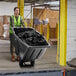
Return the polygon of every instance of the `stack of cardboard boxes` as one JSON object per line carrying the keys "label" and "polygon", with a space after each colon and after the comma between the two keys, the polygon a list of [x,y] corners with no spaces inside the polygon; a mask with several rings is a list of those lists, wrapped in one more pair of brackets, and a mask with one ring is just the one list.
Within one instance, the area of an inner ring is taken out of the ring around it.
{"label": "stack of cardboard boxes", "polygon": [[[47,8],[42,9],[38,8],[34,8],[33,11],[33,18],[36,18],[42,21],[42,20],[46,20],[48,17],[49,21],[49,29],[50,35],[49,33],[49,38],[54,41],[54,39],[57,43],[57,33],[56,29],[57,31],[56,24],[58,23],[59,19],[59,11],[57,10],[45,9]],[[46,39],[47,35],[47,25],[45,24],[43,24],[43,34],[45,37]],[[36,26],[35,25],[36,31],[37,29],[40,33],[40,25]]]}
{"label": "stack of cardboard boxes", "polygon": [[[9,35],[8,35],[9,34],[9,21],[10,21],[10,16],[7,16],[8,15],[0,16],[0,39],[9,39]],[[8,29],[7,29],[8,28]],[[7,35],[8,35],[8,36]]]}
{"label": "stack of cardboard boxes", "polygon": [[2,27],[3,23],[3,16],[0,16],[0,39],[2,37],[3,33],[3,25]]}

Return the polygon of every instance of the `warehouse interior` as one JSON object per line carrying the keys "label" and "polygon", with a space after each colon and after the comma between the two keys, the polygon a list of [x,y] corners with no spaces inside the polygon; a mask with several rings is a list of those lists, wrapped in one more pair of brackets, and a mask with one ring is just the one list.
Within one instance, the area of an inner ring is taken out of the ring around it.
{"label": "warehouse interior", "polygon": [[[64,0],[0,0],[0,33],[0,73],[5,73],[7,76],[8,74],[6,73],[12,73],[16,74],[16,73],[32,72],[47,71],[51,70],[52,71],[60,71],[60,73],[48,74],[50,76],[50,75],[55,76],[69,76],[68,72],[67,75],[64,75],[65,69],[68,70],[74,70],[75,72],[76,62],[76,56],[75,45],[74,41],[76,41],[75,36],[75,27],[76,21],[74,21],[76,17],[75,14],[76,10],[73,14],[73,12],[76,8],[76,4],[75,6],[76,1],[67,0],[67,3],[66,0],[62,1]],[[44,36],[47,41],[50,45],[50,48],[48,48],[42,57],[36,60],[35,61],[35,66],[33,67],[28,67],[21,68],[18,61],[14,62],[11,61],[10,48],[10,41],[9,32],[10,20],[10,16],[14,14],[13,9],[16,5],[17,6],[20,8],[20,14],[22,17],[26,28],[32,28],[36,30],[38,32],[43,36]],[[73,64],[74,67],[70,67],[69,64]],[[67,13],[66,11],[66,2],[67,4]],[[26,75],[29,76],[35,76],[34,74],[32,75]],[[65,15],[67,14],[67,18]],[[69,12],[73,11],[72,12],[72,13]],[[71,26],[74,25],[74,27]],[[67,28],[67,32],[66,30]],[[62,7],[63,6],[65,7]],[[64,74],[61,74],[62,73]],[[11,76],[11,74],[10,75]]]}

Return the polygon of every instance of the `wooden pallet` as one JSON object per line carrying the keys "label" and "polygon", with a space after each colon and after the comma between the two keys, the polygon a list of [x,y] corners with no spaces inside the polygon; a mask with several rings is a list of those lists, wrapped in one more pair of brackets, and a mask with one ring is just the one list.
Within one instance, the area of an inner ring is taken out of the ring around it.
{"label": "wooden pallet", "polygon": [[51,39],[49,41],[51,45],[57,45],[57,39],[55,38]]}

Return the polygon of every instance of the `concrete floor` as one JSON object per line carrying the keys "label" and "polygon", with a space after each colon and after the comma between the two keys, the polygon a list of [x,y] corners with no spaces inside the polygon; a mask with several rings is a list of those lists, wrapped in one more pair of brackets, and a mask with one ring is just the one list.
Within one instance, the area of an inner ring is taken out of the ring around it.
{"label": "concrete floor", "polygon": [[[0,72],[23,72],[27,71],[25,72],[30,71],[35,71],[48,70],[61,70],[64,68],[60,66],[56,63],[56,48],[57,50],[56,46],[52,46],[51,48],[47,49],[45,53],[42,58],[36,60],[35,66],[34,67],[30,67],[20,68],[19,66],[19,62],[15,61],[17,62],[12,62],[11,60],[10,49],[9,51],[10,44],[9,40],[0,40]],[[73,69],[73,68],[66,66],[67,67],[63,67],[69,69]]]}

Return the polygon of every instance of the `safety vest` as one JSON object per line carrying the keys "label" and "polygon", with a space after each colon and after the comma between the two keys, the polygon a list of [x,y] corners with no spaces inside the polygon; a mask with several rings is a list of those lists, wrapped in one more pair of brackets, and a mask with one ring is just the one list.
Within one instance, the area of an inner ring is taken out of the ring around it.
{"label": "safety vest", "polygon": [[[11,16],[12,20],[12,23],[15,25],[12,27],[21,27],[21,25],[20,14],[18,17],[18,20],[16,20],[15,16]],[[10,31],[8,32],[13,33],[12,31],[11,24],[10,27]]]}

